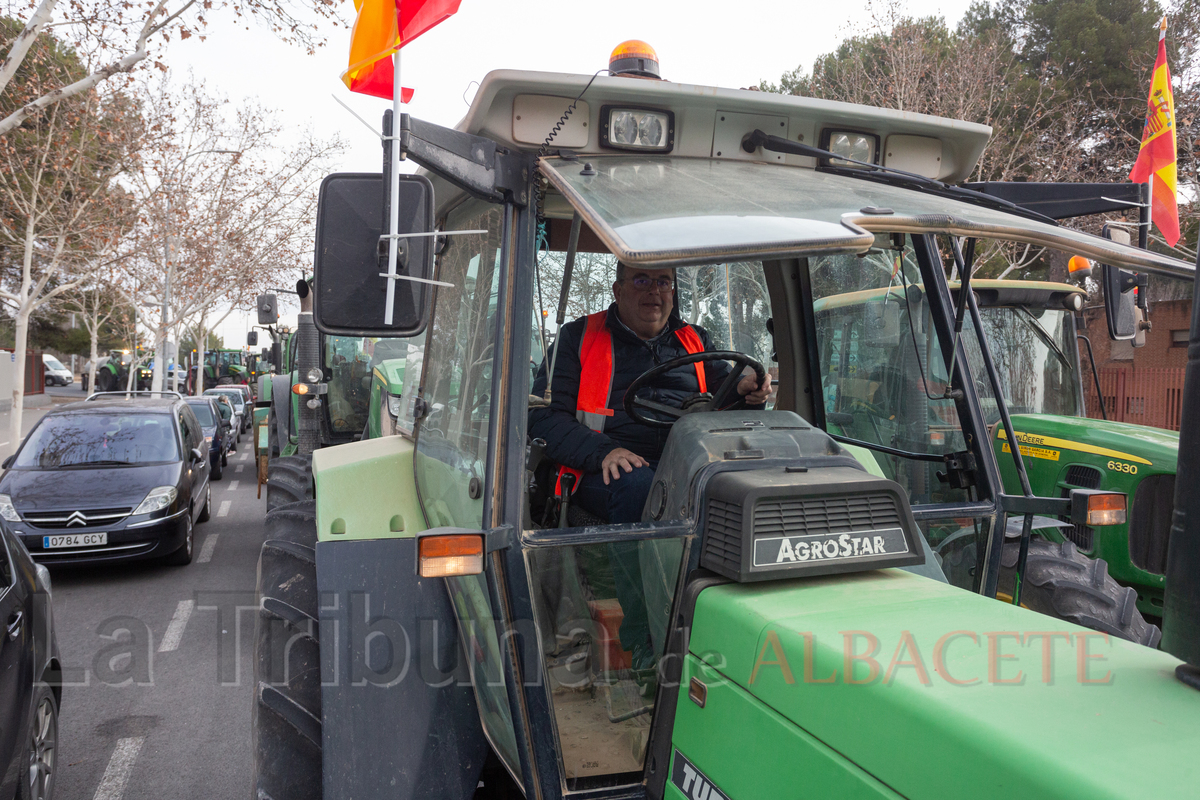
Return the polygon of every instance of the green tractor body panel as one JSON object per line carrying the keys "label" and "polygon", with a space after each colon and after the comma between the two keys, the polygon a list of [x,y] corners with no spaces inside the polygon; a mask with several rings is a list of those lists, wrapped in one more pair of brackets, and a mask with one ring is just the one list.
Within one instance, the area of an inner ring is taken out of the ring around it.
{"label": "green tractor body panel", "polygon": [[358,539],[410,538],[426,528],[416,493],[413,465],[415,449],[411,441],[401,436],[390,436],[317,449],[313,454],[313,472],[316,491],[318,541],[338,541]]}
{"label": "green tractor body panel", "polygon": [[[1200,717],[1194,713],[1195,691],[1170,677],[1179,660],[1159,652],[897,570],[763,584],[730,584],[706,589],[698,597],[674,724],[673,746],[726,797],[792,797],[802,785],[806,796],[945,798],[1108,798],[1179,797],[1192,793],[1200,778],[1200,765],[1190,753],[1200,736]],[[686,695],[693,676],[709,687],[703,709]],[[1118,755],[1104,743],[1116,734],[1125,749]],[[928,763],[935,752],[941,769],[915,768]],[[738,758],[729,758],[731,742],[737,742]]]}
{"label": "green tractor body panel", "polygon": [[367,429],[367,438],[377,438],[391,433],[384,433],[385,423],[385,416],[390,415],[387,405],[389,396],[399,397],[403,393],[406,359],[388,359],[375,366],[372,372]]}
{"label": "green tractor body panel", "polygon": [[[1084,554],[1107,561],[1109,573],[1120,582],[1138,590],[1141,613],[1162,617],[1165,561],[1179,442],[1178,432],[1118,422],[1043,414],[1013,415],[1013,423],[1034,494],[1041,496],[1065,496],[1071,488],[1089,488],[1124,492],[1128,497],[1127,524],[1090,528],[1041,529],[1038,533],[1061,542],[1066,534]],[[1019,493],[1019,481],[1003,429],[998,426],[992,442],[1007,491]]]}

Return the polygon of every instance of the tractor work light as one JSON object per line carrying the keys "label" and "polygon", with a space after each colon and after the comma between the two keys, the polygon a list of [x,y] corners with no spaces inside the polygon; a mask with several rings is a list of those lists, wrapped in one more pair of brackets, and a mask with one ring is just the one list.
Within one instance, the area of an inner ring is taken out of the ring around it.
{"label": "tractor work light", "polygon": [[1079,255],[1074,255],[1069,259],[1068,264],[1069,278],[1080,280],[1092,276],[1093,266],[1091,260]]}
{"label": "tractor work light", "polygon": [[[879,139],[877,135],[860,132],[831,130],[823,132],[823,138],[826,140],[822,148],[846,159],[869,164],[877,163],[879,148]],[[828,159],[828,165],[841,167],[862,168],[860,165],[838,159]]]}
{"label": "tractor work light", "polygon": [[305,378],[308,383],[319,383],[323,378],[322,372],[318,367],[314,367],[307,370],[305,374]]}
{"label": "tractor work light", "polygon": [[483,572],[484,541],[480,533],[466,534],[431,535],[418,538],[418,572],[421,577],[452,577],[478,574]]}
{"label": "tractor work light", "polygon": [[670,111],[610,106],[602,106],[601,111],[600,145],[613,149],[643,152],[668,153],[673,149],[674,125],[674,113]]}
{"label": "tractor work light", "polygon": [[1084,298],[1082,294],[1073,293],[1067,296],[1063,301],[1064,307],[1068,310],[1075,312],[1081,311],[1084,305]]}
{"label": "tractor work light", "polygon": [[1082,524],[1091,527],[1124,524],[1127,520],[1127,496],[1123,493],[1081,489],[1072,489],[1070,494],[1071,508],[1071,520],[1073,524]]}

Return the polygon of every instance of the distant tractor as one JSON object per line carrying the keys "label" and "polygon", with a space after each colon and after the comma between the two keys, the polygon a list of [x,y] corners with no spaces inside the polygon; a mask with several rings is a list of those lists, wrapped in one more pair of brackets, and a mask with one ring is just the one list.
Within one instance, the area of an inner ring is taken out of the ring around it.
{"label": "distant tractor", "polygon": [[[130,370],[134,363],[134,356],[126,350],[111,350],[108,356],[99,359],[96,366],[95,391],[103,392],[123,390],[127,388]],[[147,367],[139,363],[136,368],[133,390],[144,390],[150,387],[152,380],[152,371]],[[89,390],[86,370],[82,380],[82,388],[85,392]]]}
{"label": "distant tractor", "polygon": [[230,384],[241,384],[248,383],[249,375],[246,363],[246,353],[239,349],[221,349],[206,351],[202,365],[197,365],[188,374],[188,392],[193,395],[197,371],[203,370],[203,389]]}

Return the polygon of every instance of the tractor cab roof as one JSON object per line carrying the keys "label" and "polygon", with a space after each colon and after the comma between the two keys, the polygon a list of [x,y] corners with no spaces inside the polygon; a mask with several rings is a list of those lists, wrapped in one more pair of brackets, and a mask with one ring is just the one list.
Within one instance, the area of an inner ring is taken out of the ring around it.
{"label": "tractor cab roof", "polygon": [[[950,119],[803,97],[658,81],[552,73],[502,70],[487,74],[458,130],[541,157],[539,168],[549,183],[542,209],[552,228],[579,213],[602,247],[627,263],[658,267],[714,263],[733,256],[766,258],[800,254],[864,253],[873,245],[875,232],[938,233],[983,237],[1056,248],[1107,263],[1190,278],[1192,264],[1007,211],[953,188],[969,176],[992,132],[988,126]],[[746,138],[757,130],[793,142],[830,149],[838,137],[859,144],[854,154],[893,172],[817,164],[816,158],[749,146]],[[621,139],[616,132],[623,110],[643,115],[634,121],[663,128],[646,147],[639,134]],[[463,190],[432,174],[440,217],[463,198]]]}

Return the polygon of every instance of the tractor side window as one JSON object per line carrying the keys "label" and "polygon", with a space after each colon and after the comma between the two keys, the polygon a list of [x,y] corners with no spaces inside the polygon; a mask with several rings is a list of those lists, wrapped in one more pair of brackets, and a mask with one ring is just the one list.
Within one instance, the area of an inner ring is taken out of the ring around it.
{"label": "tractor side window", "polygon": [[425,514],[431,526],[479,527],[482,523],[482,483],[485,479],[488,425],[492,408],[491,387],[493,350],[496,339],[496,306],[500,277],[502,208],[471,201],[451,214],[446,230],[484,230],[488,233],[447,237],[448,243],[438,260],[438,279],[452,285],[437,287],[428,334],[422,397],[428,410],[419,423],[415,469]]}
{"label": "tractor side window", "polygon": [[361,432],[366,424],[370,393],[370,354],[365,350],[363,337],[349,337],[327,336],[325,340],[324,364],[328,375],[328,398],[326,404],[330,427],[335,433],[348,434]]}
{"label": "tractor side window", "polygon": [[810,264],[825,416],[828,432],[864,443],[898,451],[904,455],[864,447],[853,451],[870,471],[877,471],[907,488],[912,505],[970,500],[965,490],[953,489],[936,476],[945,469],[941,455],[966,449],[954,401],[943,397],[950,379],[910,245],[902,250],[874,249],[867,256],[845,255],[814,258]]}

